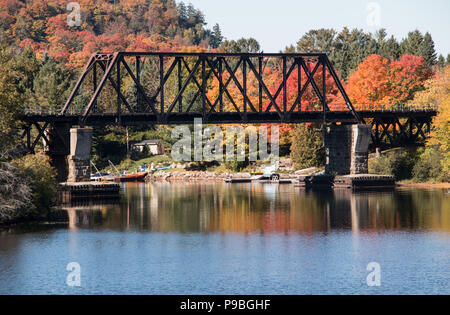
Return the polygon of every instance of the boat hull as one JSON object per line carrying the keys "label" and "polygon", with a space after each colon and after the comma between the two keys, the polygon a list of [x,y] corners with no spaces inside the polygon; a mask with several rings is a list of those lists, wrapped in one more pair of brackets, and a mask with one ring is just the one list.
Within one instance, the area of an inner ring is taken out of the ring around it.
{"label": "boat hull", "polygon": [[148,174],[148,172],[139,172],[139,173],[123,175],[124,176],[116,177],[115,180],[117,182],[144,182],[145,180],[145,178]]}

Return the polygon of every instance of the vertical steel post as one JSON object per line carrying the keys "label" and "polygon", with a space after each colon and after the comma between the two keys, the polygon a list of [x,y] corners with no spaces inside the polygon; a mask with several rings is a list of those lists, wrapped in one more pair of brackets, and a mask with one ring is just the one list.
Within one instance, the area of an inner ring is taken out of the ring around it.
{"label": "vertical steel post", "polygon": [[301,97],[299,97],[301,93],[302,88],[301,83],[302,83],[301,78],[301,64],[300,59],[297,59],[298,67],[298,110],[300,113],[301,109],[301,101],[302,103]]}
{"label": "vertical steel post", "polygon": [[[262,95],[262,86],[261,82],[259,82],[259,86],[258,90],[259,96],[259,113],[262,113],[263,102]],[[259,63],[259,75],[262,79],[263,65],[263,57],[259,57],[258,59]]]}
{"label": "vertical steel post", "polygon": [[[93,90],[94,94],[97,88],[97,63],[98,62],[94,61],[93,68]],[[97,100],[96,99],[93,106],[94,106],[95,109],[97,106]]]}
{"label": "vertical steel post", "polygon": [[159,57],[160,73],[160,88],[161,86],[160,93],[160,113],[163,114],[165,110],[164,109],[164,97],[165,99],[164,90],[164,58],[161,54]]}
{"label": "vertical steel post", "polygon": [[[182,62],[181,58],[182,58],[181,56],[178,60],[178,91],[177,95],[182,89]],[[179,113],[183,112],[182,111],[182,95],[180,95],[179,100],[178,107],[179,105]]]}
{"label": "vertical steel post", "polygon": [[121,87],[120,68],[120,57],[117,62],[116,70],[117,78],[117,87],[118,91],[116,91],[117,93],[117,107],[118,119],[118,123],[121,124],[121,101],[119,93]]}
{"label": "vertical steel post", "polygon": [[[141,85],[140,84],[140,57],[138,56],[136,56],[136,78],[137,84]],[[136,99],[136,106],[138,110],[140,107],[140,93],[138,88],[136,88],[137,92]]]}
{"label": "vertical steel post", "polygon": [[224,87],[223,80],[223,66],[222,61],[223,63],[222,57],[218,57],[219,59],[219,66],[218,64],[219,70],[219,100],[220,106],[219,104],[220,112],[223,112],[223,91]]}
{"label": "vertical steel post", "polygon": [[282,62],[283,88],[283,112],[285,116],[287,109],[287,82],[286,71],[287,64],[286,66],[287,61],[286,56],[283,56],[282,58]]}
{"label": "vertical steel post", "polygon": [[243,75],[243,97],[243,103],[244,115],[248,114],[247,113],[247,70],[246,63],[247,65],[246,57],[241,57],[243,61],[242,69]]}
{"label": "vertical steel post", "polygon": [[325,59],[324,61],[322,57],[320,60],[322,61],[322,98],[323,114],[324,124],[326,121],[326,109],[327,105],[326,98],[326,70]]}
{"label": "vertical steel post", "polygon": [[203,56],[199,58],[201,58],[202,68],[202,112],[203,116],[205,116],[206,110],[206,71],[205,56]]}

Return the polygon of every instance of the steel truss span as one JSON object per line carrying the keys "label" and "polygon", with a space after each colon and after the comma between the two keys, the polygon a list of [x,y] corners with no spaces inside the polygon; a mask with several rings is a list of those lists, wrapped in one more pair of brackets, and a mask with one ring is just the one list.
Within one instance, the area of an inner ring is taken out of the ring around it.
{"label": "steel truss span", "polygon": [[[353,124],[359,123],[372,125],[372,144],[378,146],[395,146],[412,143],[423,143],[437,109],[431,108],[383,107],[364,104],[353,105],[326,54],[321,53],[301,54],[249,54],[201,53],[121,52],[95,54],[90,57],[64,106],[58,107],[28,106],[25,114],[20,117],[24,124],[23,136],[26,140],[28,150],[33,152],[40,139],[48,142],[47,129],[55,129],[62,124],[86,126],[102,125],[149,126],[160,124],[192,124],[195,118],[201,118],[204,124],[287,123],[304,123],[308,122]],[[57,133],[52,136],[63,140],[64,136]],[[274,69],[278,75],[267,75]]]}
{"label": "steel truss span", "polygon": [[[337,75],[326,54],[229,54],[207,53],[154,53],[119,52],[112,54],[95,54],[89,60],[60,114],[64,115],[72,111],[76,97],[81,93],[90,100],[84,103],[79,114],[79,124],[87,124],[90,115],[95,113],[98,102],[108,84],[111,98],[115,99],[116,105],[109,113],[116,115],[116,121],[120,123],[123,115],[133,115],[158,124],[191,122],[192,117],[201,116],[205,122],[229,123],[266,122],[300,122],[320,119],[324,121],[338,119],[327,113],[334,111],[328,104],[327,95],[327,81],[332,83],[343,101],[344,106],[341,110],[351,113],[351,120],[355,122],[363,122],[354,109]],[[276,68],[280,70],[280,83],[275,85],[266,74],[266,67]],[[151,88],[144,83],[143,73],[151,71],[156,85]],[[135,101],[131,102],[124,83],[127,79],[135,89]],[[288,99],[288,82],[295,84],[297,95],[293,101]],[[307,108],[301,103],[308,93],[315,98],[314,105]],[[211,96],[210,87],[214,82],[217,87],[217,95]],[[253,89],[249,86],[252,79]],[[82,87],[86,82],[89,87]],[[307,114],[312,110],[315,114]]]}

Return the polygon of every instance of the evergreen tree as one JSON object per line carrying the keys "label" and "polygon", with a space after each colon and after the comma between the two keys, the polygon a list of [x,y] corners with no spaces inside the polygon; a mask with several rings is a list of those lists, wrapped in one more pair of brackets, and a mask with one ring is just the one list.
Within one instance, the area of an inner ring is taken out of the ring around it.
{"label": "evergreen tree", "polygon": [[333,64],[340,73],[342,79],[346,80],[352,71],[353,72],[357,68],[358,64],[362,62],[368,55],[377,53],[377,41],[369,34],[364,33],[362,30],[354,29],[351,32],[348,28],[344,28],[336,37],[332,45],[333,47],[330,55],[330,59]]}
{"label": "evergreen tree", "polygon": [[445,67],[446,63],[446,62],[445,58],[441,55],[439,55],[437,63],[437,65],[441,68]]}
{"label": "evergreen tree", "polygon": [[429,66],[431,66],[435,65],[437,60],[436,59],[437,54],[436,54],[434,42],[430,34],[427,32],[424,36],[424,37],[419,50],[419,55],[422,56]]}
{"label": "evergreen tree", "polygon": [[220,51],[228,53],[257,53],[261,51],[260,45],[256,39],[252,38],[242,38],[236,41],[234,40],[227,40],[223,42],[222,43],[219,48]]}
{"label": "evergreen tree", "polygon": [[210,46],[215,49],[219,47],[223,40],[223,37],[220,28],[218,24],[215,24],[212,31],[211,36],[210,42]]}
{"label": "evergreen tree", "polygon": [[378,49],[378,54],[385,58],[392,60],[398,60],[401,54],[400,47],[400,45],[394,37],[395,36],[391,36],[388,40],[383,41],[380,45]]}
{"label": "evergreen tree", "polygon": [[423,40],[424,42],[424,38],[422,34],[419,30],[416,30],[412,32],[409,32],[407,37],[402,41],[400,46],[401,48],[401,54],[408,54],[412,55],[419,56],[421,55],[422,45]]}
{"label": "evergreen tree", "polygon": [[446,61],[446,65],[450,65],[450,54],[448,54],[447,57]]}
{"label": "evergreen tree", "polygon": [[334,39],[336,35],[336,31],[333,29],[320,29],[316,30],[312,30],[303,35],[297,43],[297,51],[300,53],[310,53],[315,52],[328,53],[332,51]]}
{"label": "evergreen tree", "polygon": [[16,80],[16,84],[19,91],[27,98],[31,98],[33,93],[33,82],[35,77],[39,71],[40,67],[40,63],[35,54],[31,48],[27,48],[21,53],[16,56],[10,60],[9,65],[12,71],[17,73]]}
{"label": "evergreen tree", "polygon": [[47,59],[41,67],[37,75],[34,79],[33,85],[34,87],[34,98],[37,104],[44,106],[48,106],[55,113],[61,109],[68,97],[68,93],[70,92],[71,84],[71,72],[62,64],[57,63],[51,59]]}

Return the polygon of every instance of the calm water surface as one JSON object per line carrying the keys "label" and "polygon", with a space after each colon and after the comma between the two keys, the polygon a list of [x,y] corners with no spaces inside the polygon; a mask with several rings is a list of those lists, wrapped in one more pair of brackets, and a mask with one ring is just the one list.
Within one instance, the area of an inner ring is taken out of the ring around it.
{"label": "calm water surface", "polygon": [[[157,183],[153,184],[129,184],[123,187],[123,198],[118,205],[84,205],[68,208],[70,223],[61,225],[36,225],[0,231],[0,294],[99,294],[103,293],[156,294],[380,294],[395,293],[406,294],[433,293],[450,294],[450,196],[441,190],[398,190],[394,192],[360,193],[341,191],[323,193],[303,191],[290,185]],[[381,287],[369,287],[366,282],[367,266],[372,261],[381,265]],[[66,265],[71,262],[78,262],[81,267],[81,287],[68,287]]]}

